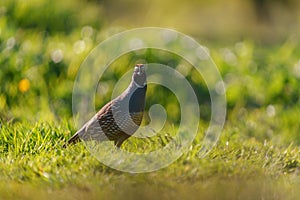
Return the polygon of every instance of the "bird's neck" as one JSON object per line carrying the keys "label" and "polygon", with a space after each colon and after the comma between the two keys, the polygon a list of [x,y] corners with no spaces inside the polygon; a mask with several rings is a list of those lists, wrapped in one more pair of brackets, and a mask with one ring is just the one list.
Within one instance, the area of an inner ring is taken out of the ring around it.
{"label": "bird's neck", "polygon": [[133,80],[132,79],[132,83],[138,88],[144,88],[146,84],[146,82],[143,83],[143,85],[139,85],[138,83]]}
{"label": "bird's neck", "polygon": [[137,112],[141,112],[144,110],[145,102],[145,97],[147,88],[147,84],[143,87],[137,87],[135,83],[132,81],[128,88],[120,95],[120,100],[126,104],[129,103],[129,112],[132,113]]}

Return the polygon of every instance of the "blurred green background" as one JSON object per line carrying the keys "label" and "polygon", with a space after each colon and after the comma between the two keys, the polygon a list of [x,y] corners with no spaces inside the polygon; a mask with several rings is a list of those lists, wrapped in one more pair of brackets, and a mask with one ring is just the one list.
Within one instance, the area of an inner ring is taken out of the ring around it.
{"label": "blurred green background", "polygon": [[[266,139],[285,144],[293,143],[300,144],[299,124],[300,60],[300,2],[296,0],[230,0],[226,1],[216,0],[209,1],[201,0],[178,1],[180,0],[150,1],[116,0],[112,1],[104,0],[13,0],[1,0],[0,6],[0,118],[4,121],[33,121],[37,120],[54,121],[72,118],[72,90],[77,71],[86,56],[100,42],[116,33],[136,27],[155,26],[175,29],[193,37],[200,43],[208,48],[225,81],[227,92],[228,119],[225,128],[232,134],[238,133],[246,137],[255,137],[262,141]],[[96,101],[96,108],[100,107],[110,99],[113,86],[126,70],[141,58],[146,62],[155,62],[169,65],[183,72],[194,88],[199,98],[203,122],[207,123],[210,117],[210,98],[206,87],[201,76],[189,67],[182,68],[182,60],[174,55],[149,50],[142,53],[134,53],[126,55],[117,60],[103,78],[103,84],[99,88]],[[178,111],[175,97],[165,98],[166,92],[161,92],[154,96],[155,87],[149,90],[147,106],[160,102],[167,110],[171,121],[178,122]]]}

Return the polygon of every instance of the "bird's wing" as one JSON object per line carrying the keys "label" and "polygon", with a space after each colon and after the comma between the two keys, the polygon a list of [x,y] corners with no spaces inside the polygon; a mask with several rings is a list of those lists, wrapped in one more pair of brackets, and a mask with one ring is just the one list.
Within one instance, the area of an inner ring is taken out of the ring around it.
{"label": "bird's wing", "polygon": [[93,140],[103,141],[107,140],[107,139],[103,131],[100,126],[98,119],[98,115],[97,114],[83,126],[83,128],[78,131],[79,133],[80,138],[86,141]]}

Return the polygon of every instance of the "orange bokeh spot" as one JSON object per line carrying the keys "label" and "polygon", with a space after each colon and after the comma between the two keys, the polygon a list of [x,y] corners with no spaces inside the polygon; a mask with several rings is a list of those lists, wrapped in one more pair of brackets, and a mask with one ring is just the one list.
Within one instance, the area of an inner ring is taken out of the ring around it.
{"label": "orange bokeh spot", "polygon": [[22,79],[19,83],[18,87],[20,92],[24,93],[28,91],[30,87],[30,83],[28,79]]}

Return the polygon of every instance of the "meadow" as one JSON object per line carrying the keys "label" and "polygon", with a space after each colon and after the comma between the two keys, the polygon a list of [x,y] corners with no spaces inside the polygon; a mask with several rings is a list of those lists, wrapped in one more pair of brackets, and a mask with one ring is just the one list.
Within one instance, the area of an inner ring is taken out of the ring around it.
{"label": "meadow", "polygon": [[[300,109],[300,41],[297,34],[288,34],[283,38],[281,32],[264,43],[252,35],[228,40],[225,36],[220,38],[216,35],[197,34],[197,30],[187,26],[179,26],[208,48],[211,56],[219,70],[226,87],[227,113],[225,126],[218,142],[204,158],[198,155],[211,115],[211,106],[209,93],[202,76],[178,56],[169,53],[150,50],[130,53],[122,56],[112,64],[100,81],[95,100],[95,107],[99,108],[109,101],[115,85],[125,72],[138,61],[162,63],[184,73],[197,95],[201,112],[200,125],[197,136],[188,150],[177,160],[169,166],[153,172],[137,174],[118,171],[104,165],[91,154],[83,143],[63,148],[63,144],[77,129],[72,114],[72,92],[78,69],[86,57],[95,46],[112,35],[131,28],[108,24],[107,18],[111,19],[113,14],[106,16],[105,7],[118,12],[119,7],[108,2],[94,1],[32,1],[4,1],[0,3],[0,199],[105,199],[121,199],[125,197],[129,199],[152,199],[156,198],[171,199],[297,199],[300,194],[300,127],[299,123]],[[178,111],[176,98],[168,89],[151,86],[148,91],[146,110],[153,104],[158,103],[164,107],[168,116],[168,127],[164,129],[152,140],[148,141],[131,137],[122,148],[134,152],[158,148],[167,144],[170,137],[176,133],[180,114],[187,114]],[[146,116],[144,123],[148,120]]]}

